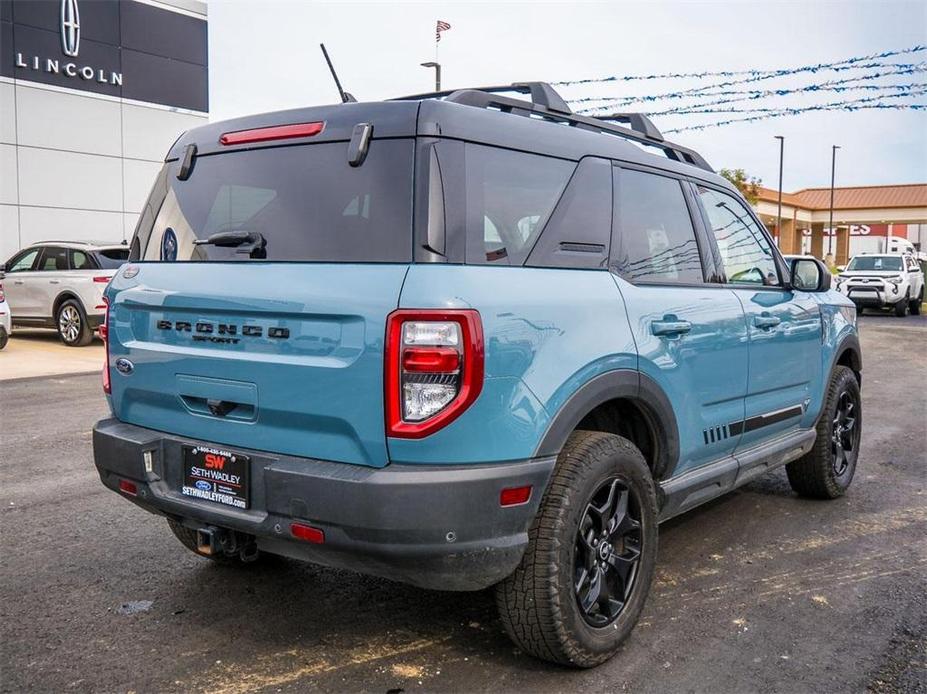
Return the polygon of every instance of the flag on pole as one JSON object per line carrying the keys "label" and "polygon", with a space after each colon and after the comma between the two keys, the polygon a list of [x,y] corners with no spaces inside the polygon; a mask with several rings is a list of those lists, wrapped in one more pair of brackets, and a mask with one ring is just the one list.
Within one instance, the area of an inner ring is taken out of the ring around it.
{"label": "flag on pole", "polygon": [[447,22],[438,19],[436,27],[436,43],[441,40],[441,32],[446,31],[451,29],[451,25]]}

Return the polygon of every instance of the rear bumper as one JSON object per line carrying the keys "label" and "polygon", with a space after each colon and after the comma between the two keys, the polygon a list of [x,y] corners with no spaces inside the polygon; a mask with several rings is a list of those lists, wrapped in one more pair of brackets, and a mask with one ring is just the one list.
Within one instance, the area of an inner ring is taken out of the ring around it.
{"label": "rear bumper", "polygon": [[[139,493],[127,498],[148,511],[177,519],[192,528],[211,525],[251,535],[263,551],[441,590],[480,590],[505,578],[517,567],[527,544],[527,533],[555,462],[555,457],[490,465],[451,466],[389,465],[380,469],[238,449],[251,457],[250,509],[240,510],[180,495],[182,445],[208,444],[108,419],[98,422],[93,431],[94,460],[104,486],[118,492],[120,479],[135,482]],[[324,530],[324,544],[312,544],[292,538],[289,525],[296,520]],[[519,506],[499,507],[501,489],[532,484],[530,501]],[[151,470],[146,472],[144,453],[150,452]]]}

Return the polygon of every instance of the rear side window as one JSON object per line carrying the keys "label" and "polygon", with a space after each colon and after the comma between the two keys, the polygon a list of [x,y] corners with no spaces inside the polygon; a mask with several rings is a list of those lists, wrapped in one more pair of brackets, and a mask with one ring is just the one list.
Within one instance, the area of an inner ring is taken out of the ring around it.
{"label": "rear side window", "polygon": [[68,254],[66,249],[57,247],[44,247],[37,270],[42,271],[65,271],[69,269]]}
{"label": "rear side window", "polygon": [[703,283],[703,273],[699,251],[691,219],[680,182],[674,178],[622,168],[618,177],[617,211],[610,266],[613,272],[631,282],[678,283]]}
{"label": "rear side window", "polygon": [[479,145],[466,145],[467,241],[467,262],[475,264],[522,265],[538,238],[576,166],[574,162]]}
{"label": "rear side window", "polygon": [[164,198],[148,232],[140,222],[136,237],[140,245],[138,252],[142,260],[249,260],[249,254],[238,253],[236,248],[194,243],[224,232],[253,232],[263,236],[267,260],[339,262],[409,262],[412,254],[412,139],[373,141],[362,167],[348,166],[347,143],[330,143],[245,150],[198,157],[188,180],[177,180],[174,161],[161,192]]}
{"label": "rear side window", "polygon": [[89,256],[83,251],[75,249],[71,249],[69,252],[71,269],[78,270],[94,269],[95,266]]}

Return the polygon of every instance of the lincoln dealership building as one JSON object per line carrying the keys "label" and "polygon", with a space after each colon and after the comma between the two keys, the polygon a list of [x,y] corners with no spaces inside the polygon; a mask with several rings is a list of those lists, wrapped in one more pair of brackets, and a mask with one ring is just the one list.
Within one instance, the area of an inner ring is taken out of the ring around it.
{"label": "lincoln dealership building", "polygon": [[87,240],[117,242],[130,238],[140,211],[166,151],[183,131],[208,121],[208,71],[206,3],[196,0],[0,0],[0,263],[21,247],[39,240]]}

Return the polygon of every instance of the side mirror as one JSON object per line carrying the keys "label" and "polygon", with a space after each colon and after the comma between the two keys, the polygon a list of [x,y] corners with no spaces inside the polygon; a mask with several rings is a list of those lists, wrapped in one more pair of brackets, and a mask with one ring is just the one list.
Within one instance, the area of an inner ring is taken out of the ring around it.
{"label": "side mirror", "polygon": [[790,276],[790,284],[793,289],[809,292],[823,292],[831,289],[832,276],[830,272],[822,262],[812,258],[798,258],[793,261]]}

